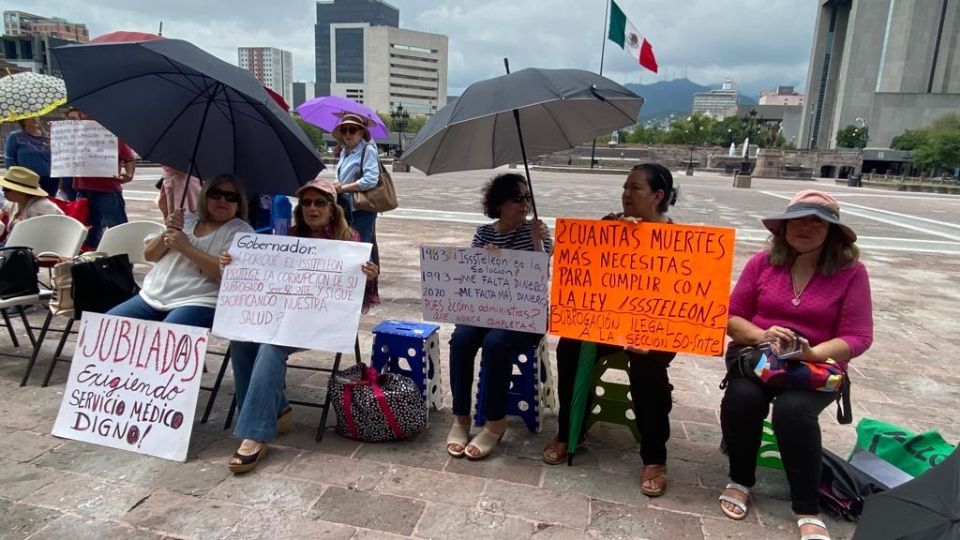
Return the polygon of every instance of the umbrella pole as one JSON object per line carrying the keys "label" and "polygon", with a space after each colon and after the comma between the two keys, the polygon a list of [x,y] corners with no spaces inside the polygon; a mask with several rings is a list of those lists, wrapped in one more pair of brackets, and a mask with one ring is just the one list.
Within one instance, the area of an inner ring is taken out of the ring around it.
{"label": "umbrella pole", "polygon": [[[535,220],[539,220],[533,190],[525,148],[522,133],[520,118],[518,109],[513,109],[513,115],[517,129],[521,152],[523,160],[527,185],[531,200],[531,205]],[[509,60],[504,57],[504,63],[507,74],[510,74]]]}
{"label": "umbrella pole", "polygon": [[188,168],[184,188],[179,206],[181,210],[184,208],[187,195],[189,190],[190,178],[195,168],[195,163],[199,147],[209,110],[216,95],[222,83],[219,82],[214,85],[212,93],[208,98],[205,107],[204,112],[195,142]]}

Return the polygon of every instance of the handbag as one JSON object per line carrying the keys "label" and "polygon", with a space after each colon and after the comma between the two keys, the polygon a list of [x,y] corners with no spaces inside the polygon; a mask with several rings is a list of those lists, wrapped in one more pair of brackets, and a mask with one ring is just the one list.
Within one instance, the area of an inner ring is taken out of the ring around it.
{"label": "handbag", "polygon": [[427,410],[419,389],[413,380],[403,375],[391,373],[379,374],[375,369],[359,363],[330,377],[328,391],[337,415],[337,433],[344,437],[364,442],[379,442],[404,439],[417,435],[427,427]]}
{"label": "handbag", "polygon": [[[365,191],[359,191],[354,193],[354,204],[355,210],[380,213],[392,210],[398,208],[398,202],[392,178],[378,158],[379,176],[377,185],[369,190]],[[361,153],[360,168],[354,180],[359,180],[363,175],[363,164],[366,153],[366,145]]]}
{"label": "handbag", "polygon": [[11,246],[0,249],[0,299],[8,299],[21,296],[35,295],[39,294],[39,287],[37,277],[39,270],[39,263],[31,248]]}
{"label": "handbag", "polygon": [[49,305],[51,312],[56,316],[74,316],[74,302],[72,294],[73,286],[72,267],[76,264],[93,261],[107,257],[105,252],[88,252],[55,265],[52,270],[53,296]]}
{"label": "handbag", "polygon": [[955,446],[946,441],[937,431],[930,430],[922,433],[916,433],[895,424],[865,417],[856,425],[857,440],[849,461],[892,487],[922,475],[943,461],[955,451]]}
{"label": "handbag", "polygon": [[802,360],[785,360],[774,354],[768,342],[755,347],[734,345],[729,347],[726,355],[727,373],[720,386],[723,390],[731,377],[745,378],[754,382],[774,387],[810,390],[835,393],[838,407],[837,419],[840,424],[850,424],[853,420],[850,399],[850,382],[846,370],[842,364],[832,359],[822,362],[809,362]]}
{"label": "handbag", "polygon": [[84,311],[104,313],[135,295],[139,292],[139,287],[134,279],[132,266],[126,254],[119,254],[92,261],[79,263],[71,265],[72,285],[72,297],[74,304],[74,318],[79,319]]}

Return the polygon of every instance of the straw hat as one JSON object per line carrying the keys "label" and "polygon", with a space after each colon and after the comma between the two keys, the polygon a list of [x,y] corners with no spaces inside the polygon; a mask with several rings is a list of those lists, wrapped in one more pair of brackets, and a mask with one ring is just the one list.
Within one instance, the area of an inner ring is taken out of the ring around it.
{"label": "straw hat", "polygon": [[26,194],[43,197],[47,197],[48,193],[40,187],[40,178],[38,174],[28,168],[17,166],[11,166],[0,180],[0,186]]}
{"label": "straw hat", "polygon": [[336,140],[344,145],[344,141],[341,132],[342,127],[349,125],[356,126],[363,129],[363,139],[369,142],[371,138],[368,127],[370,123],[369,120],[361,116],[354,114],[344,114],[341,118],[339,123],[333,128],[332,135]]}
{"label": "straw hat", "polygon": [[816,216],[824,221],[835,225],[852,241],[856,241],[857,235],[850,227],[841,223],[839,205],[835,198],[824,192],[815,190],[805,190],[797,193],[789,202],[785,212],[780,214],[762,219],[762,223],[770,231],[775,234],[779,232],[787,220],[810,216]]}

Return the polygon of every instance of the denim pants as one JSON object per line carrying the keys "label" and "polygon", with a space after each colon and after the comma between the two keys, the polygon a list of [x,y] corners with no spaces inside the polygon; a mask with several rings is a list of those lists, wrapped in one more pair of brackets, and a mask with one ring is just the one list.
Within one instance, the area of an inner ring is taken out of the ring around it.
{"label": "denim pants", "polygon": [[379,266],[380,265],[378,248],[376,238],[376,225],[377,213],[360,210],[354,210],[353,215],[353,227],[359,234],[361,242],[372,243],[371,261]]}
{"label": "denim pants", "polygon": [[155,309],[145,302],[139,294],[109,310],[106,314],[144,320],[157,321],[168,323],[208,328],[212,326],[215,312],[215,308],[204,306],[185,306],[166,311]]}
{"label": "denim pants", "polygon": [[230,341],[231,364],[233,368],[236,400],[239,414],[234,433],[238,438],[266,442],[274,440],[278,433],[277,418],[289,405],[284,391],[287,360],[290,354],[300,349],[276,345],[237,341]]}
{"label": "denim pants", "polygon": [[506,395],[509,389],[512,372],[512,359],[522,349],[536,346],[542,338],[541,334],[477,327],[457,324],[450,341],[450,382],[453,400],[453,414],[459,416],[467,416],[471,414],[474,368],[474,361],[478,350],[482,347],[481,360],[486,377],[486,391],[483,406],[485,420],[495,421],[503,419],[506,413]]}
{"label": "denim pants", "polygon": [[123,196],[121,192],[103,192],[86,190],[82,193],[88,199],[90,208],[89,220],[91,227],[85,243],[94,248],[98,246],[104,230],[111,227],[128,222]]}

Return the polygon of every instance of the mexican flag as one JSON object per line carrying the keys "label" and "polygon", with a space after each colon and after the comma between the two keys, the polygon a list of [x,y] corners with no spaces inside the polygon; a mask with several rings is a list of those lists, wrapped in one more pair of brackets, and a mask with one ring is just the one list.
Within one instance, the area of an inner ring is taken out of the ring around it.
{"label": "mexican flag", "polygon": [[615,1],[611,0],[608,38],[616,43],[638,61],[640,65],[655,73],[658,71],[658,65],[651,44],[640,35],[639,31],[627,18]]}

